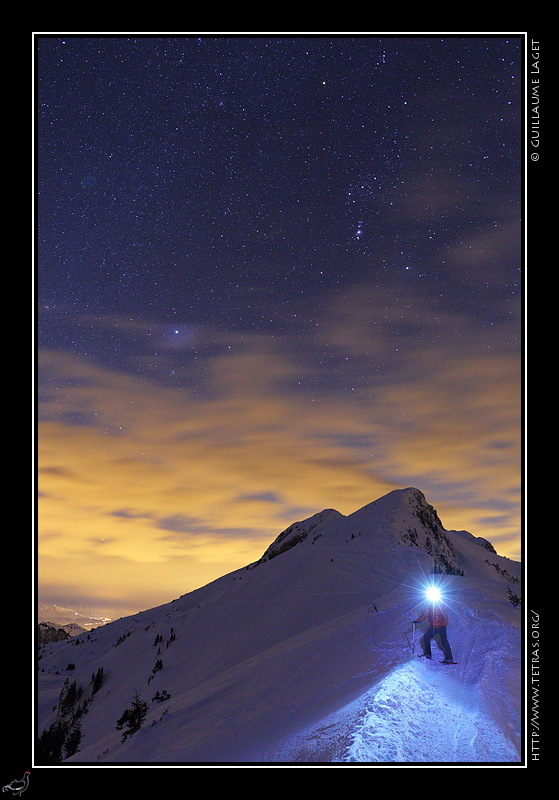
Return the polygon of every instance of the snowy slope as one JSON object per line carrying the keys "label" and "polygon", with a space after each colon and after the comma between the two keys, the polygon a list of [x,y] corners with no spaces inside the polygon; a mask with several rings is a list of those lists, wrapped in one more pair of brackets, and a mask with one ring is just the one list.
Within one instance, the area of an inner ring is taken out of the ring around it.
{"label": "snowy slope", "polygon": [[[521,611],[509,603],[507,587],[520,594],[520,565],[496,554],[469,533],[445,531],[436,513],[417,489],[404,489],[389,494],[346,517],[330,509],[286,529],[257,562],[167,604],[115,622],[71,640],[47,645],[40,652],[38,687],[39,734],[61,720],[69,730],[79,724],[82,740],[69,762],[99,764],[154,763],[197,763],[514,762],[520,759],[521,660],[520,655]],[[450,613],[449,636],[458,665],[449,667],[415,658],[411,623],[423,603],[423,589],[436,563]],[[125,738],[115,725],[136,694],[149,706],[141,729]],[[68,689],[74,681],[80,697],[69,704]],[[93,694],[91,680],[101,671],[103,683]]]}

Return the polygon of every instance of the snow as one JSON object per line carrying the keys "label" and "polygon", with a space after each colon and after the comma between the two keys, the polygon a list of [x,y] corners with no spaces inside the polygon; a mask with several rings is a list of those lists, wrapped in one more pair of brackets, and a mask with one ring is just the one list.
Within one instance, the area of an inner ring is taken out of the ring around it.
{"label": "snow", "polygon": [[[39,733],[55,722],[59,695],[65,680],[77,682],[91,702],[80,718],[82,741],[68,764],[247,764],[454,763],[518,763],[521,759],[521,611],[508,601],[507,586],[520,594],[521,565],[494,553],[473,536],[445,530],[418,489],[395,491],[346,517],[329,509],[291,526],[261,560],[160,607],[122,619],[70,640],[44,646],[39,663],[38,700]],[[448,634],[457,665],[440,665],[435,644],[431,663],[419,658],[419,632],[412,647],[412,621],[418,614],[433,564],[440,555],[460,574],[434,576],[442,586],[450,615]],[[150,706],[142,728],[124,741],[115,721],[130,704],[136,691]],[[102,666],[106,678],[100,690],[91,696],[90,677]],[[152,671],[158,659],[163,668]]]}
{"label": "snow", "polygon": [[487,712],[482,710],[476,692],[448,674],[441,674],[442,669],[449,671],[450,667],[433,666],[430,662],[410,662],[389,674],[370,695],[363,715],[346,750],[339,760],[343,762],[425,762],[429,763],[480,762],[514,762],[519,758],[516,749]]}

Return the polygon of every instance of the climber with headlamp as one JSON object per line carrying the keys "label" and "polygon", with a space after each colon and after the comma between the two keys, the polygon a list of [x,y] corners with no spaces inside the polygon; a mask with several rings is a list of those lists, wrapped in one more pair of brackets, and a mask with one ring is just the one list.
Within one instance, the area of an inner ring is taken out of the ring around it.
{"label": "climber with headlamp", "polygon": [[431,648],[431,641],[434,637],[439,648],[444,654],[443,664],[451,664],[456,663],[453,659],[451,647],[447,637],[448,614],[443,607],[440,591],[435,587],[430,587],[426,592],[428,603],[421,615],[415,620],[413,624],[417,624],[427,619],[428,626],[420,641],[423,651],[421,657],[432,659]]}

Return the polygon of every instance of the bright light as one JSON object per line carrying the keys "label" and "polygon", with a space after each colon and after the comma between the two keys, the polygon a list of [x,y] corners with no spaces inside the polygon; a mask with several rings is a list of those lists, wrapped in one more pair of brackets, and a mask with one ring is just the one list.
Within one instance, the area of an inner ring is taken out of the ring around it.
{"label": "bright light", "polygon": [[441,598],[441,593],[438,587],[430,586],[426,591],[427,599],[431,602],[438,602]]}

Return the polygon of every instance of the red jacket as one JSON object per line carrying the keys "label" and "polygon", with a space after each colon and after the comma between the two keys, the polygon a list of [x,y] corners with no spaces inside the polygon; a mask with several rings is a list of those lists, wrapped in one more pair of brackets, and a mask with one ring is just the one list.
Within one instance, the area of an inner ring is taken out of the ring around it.
{"label": "red jacket", "polygon": [[445,627],[448,623],[448,617],[441,607],[437,606],[429,605],[415,622],[420,622],[427,618],[430,625],[434,628]]}

